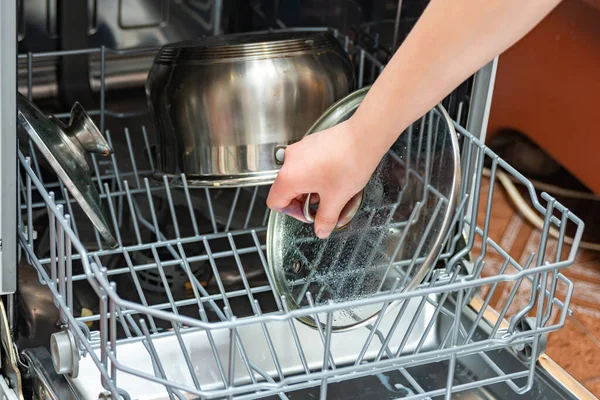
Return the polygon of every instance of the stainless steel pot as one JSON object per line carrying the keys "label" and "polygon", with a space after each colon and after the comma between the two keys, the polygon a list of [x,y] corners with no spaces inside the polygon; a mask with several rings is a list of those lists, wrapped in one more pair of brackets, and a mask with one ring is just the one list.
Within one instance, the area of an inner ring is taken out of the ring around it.
{"label": "stainless steel pot", "polygon": [[354,84],[353,68],[346,53],[330,31],[304,31],[282,30],[211,37],[164,46],[157,55],[147,80],[146,89],[150,110],[158,130],[159,144],[156,176],[176,177],[185,172],[189,186],[237,186],[267,184],[272,183],[279,167],[274,157],[276,147],[299,141],[308,129],[329,106],[352,91]]}

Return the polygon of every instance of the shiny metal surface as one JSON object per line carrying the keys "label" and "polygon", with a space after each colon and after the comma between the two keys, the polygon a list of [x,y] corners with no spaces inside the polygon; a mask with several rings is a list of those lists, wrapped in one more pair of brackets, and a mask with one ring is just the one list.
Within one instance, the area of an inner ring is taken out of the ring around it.
{"label": "shiny metal surface", "polygon": [[[337,229],[324,241],[315,236],[312,226],[280,213],[271,212],[267,234],[267,256],[277,290],[286,300],[290,309],[295,309],[324,304],[349,302],[370,297],[380,292],[400,292],[410,290],[420,284],[437,260],[456,208],[461,175],[457,136],[451,120],[441,105],[431,111],[404,131],[383,158],[364,190],[358,212],[348,214],[348,210],[354,210],[356,201],[351,201]],[[307,134],[321,131],[350,118],[368,91],[367,87],[355,92],[333,105],[311,128]],[[376,318],[382,306],[375,304],[367,307],[348,307],[333,313],[332,331],[343,331],[361,326]],[[305,316],[300,321],[314,328],[324,326],[325,316]]]}
{"label": "shiny metal surface", "polygon": [[237,186],[271,184],[280,166],[276,161],[274,151],[278,146],[290,144],[300,139],[308,129],[330,105],[350,92],[354,86],[353,70],[348,57],[337,40],[330,31],[301,31],[284,30],[278,31],[214,37],[167,46],[161,49],[149,74],[146,89],[150,110],[158,130],[159,142],[157,176],[177,177],[184,172],[190,186]]}
{"label": "shiny metal surface", "polygon": [[54,117],[47,118],[35,105],[19,93],[17,97],[18,113],[18,122],[27,132],[32,140],[60,178],[110,247],[115,247],[117,242],[112,233],[102,207],[100,197],[95,184],[90,177],[91,169],[87,163],[86,154],[90,152],[108,155],[111,151],[110,147],[91,119],[79,104],[75,104],[72,110],[69,125],[64,125]]}
{"label": "shiny metal surface", "polygon": [[[87,45],[91,48],[103,46],[111,50],[140,49],[134,53],[120,54],[108,54],[106,59],[105,80],[105,91],[111,91],[135,87],[142,88],[154,58],[156,50],[144,53],[143,48],[157,48],[165,44],[209,34],[218,34],[221,30],[222,0],[103,0],[88,2],[89,29],[81,34],[87,35]],[[19,3],[18,14],[19,52],[46,53],[59,50],[60,34],[61,29],[58,16],[58,0],[24,0]],[[47,55],[41,58],[37,53],[30,62],[26,57],[19,58],[18,75],[18,90],[27,96],[31,88],[33,99],[49,98],[59,95],[58,67],[62,57]],[[90,54],[88,58],[90,87],[94,93],[100,91],[101,68],[99,54]]]}
{"label": "shiny metal surface", "polygon": [[[221,13],[222,1],[216,0],[104,0],[100,1],[88,1],[88,42],[91,47],[103,45],[110,48],[121,49],[127,48],[160,46],[167,43],[208,34],[214,34],[220,32],[220,21],[218,17]],[[57,0],[21,0],[18,9],[18,28],[19,40],[28,51],[36,52],[56,50],[56,42],[60,36],[60,29],[58,16],[59,8]]]}

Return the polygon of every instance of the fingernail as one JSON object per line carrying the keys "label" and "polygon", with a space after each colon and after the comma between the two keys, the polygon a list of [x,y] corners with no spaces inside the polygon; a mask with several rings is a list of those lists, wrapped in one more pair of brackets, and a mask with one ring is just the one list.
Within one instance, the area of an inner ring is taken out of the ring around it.
{"label": "fingernail", "polygon": [[331,232],[332,231],[321,229],[317,229],[316,232],[317,237],[318,237],[321,239],[327,239],[329,236]]}

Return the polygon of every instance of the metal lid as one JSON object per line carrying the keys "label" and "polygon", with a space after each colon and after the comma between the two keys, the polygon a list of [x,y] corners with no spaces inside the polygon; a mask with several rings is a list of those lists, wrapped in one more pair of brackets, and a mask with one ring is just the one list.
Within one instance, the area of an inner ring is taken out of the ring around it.
{"label": "metal lid", "polygon": [[[290,309],[306,308],[312,301],[316,305],[326,304],[331,300],[336,303],[347,302],[348,308],[333,312],[332,330],[341,331],[366,324],[381,312],[382,303],[361,307],[352,307],[352,301],[369,297],[381,292],[411,290],[421,283],[433,266],[439,256],[456,207],[460,182],[460,166],[457,137],[452,123],[443,106],[439,105],[404,131],[383,158],[364,190],[362,201],[357,213],[344,228],[334,231],[327,240],[317,239],[312,226],[285,215],[273,212],[269,220],[267,238],[267,255],[277,291],[284,296]],[[350,118],[366,95],[368,88],[364,88],[335,103],[313,126],[307,134],[323,130]],[[317,327],[317,322],[312,315],[298,319],[311,327]],[[325,315],[318,319],[324,327]]]}
{"label": "metal lid", "polygon": [[68,127],[53,117],[48,118],[30,101],[24,96],[18,93],[18,122],[26,130],[33,141],[70,192],[110,247],[117,247],[117,242],[110,229],[101,202],[100,197],[95,185],[90,176],[91,172],[86,156],[87,152],[92,152],[107,155],[112,152],[111,148],[81,105],[77,102],[71,112],[71,116]]}

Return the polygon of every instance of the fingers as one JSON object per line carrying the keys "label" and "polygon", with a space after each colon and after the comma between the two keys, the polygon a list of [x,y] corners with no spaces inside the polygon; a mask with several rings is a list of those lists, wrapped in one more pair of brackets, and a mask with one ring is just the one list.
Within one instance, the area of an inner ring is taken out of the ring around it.
{"label": "fingers", "polygon": [[289,205],[282,209],[280,212],[287,215],[292,217],[300,221],[306,223],[310,222],[305,218],[303,210],[303,196],[299,196],[293,199],[289,204]]}
{"label": "fingers", "polygon": [[318,207],[315,219],[315,234],[321,239],[326,239],[336,227],[340,213],[346,204],[347,199],[335,196],[331,197],[321,196],[321,200]]}
{"label": "fingers", "polygon": [[294,180],[291,176],[289,179],[285,168],[282,168],[279,172],[270,190],[267,200],[267,205],[272,211],[280,212],[288,207],[292,202],[300,193],[297,192],[294,187]]}

